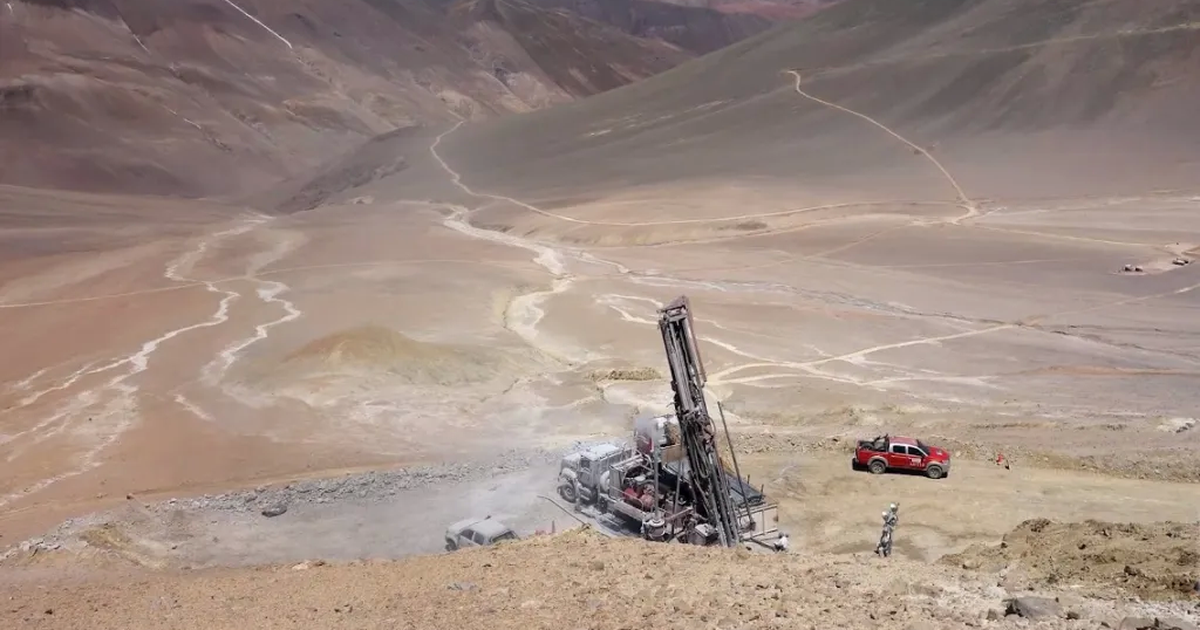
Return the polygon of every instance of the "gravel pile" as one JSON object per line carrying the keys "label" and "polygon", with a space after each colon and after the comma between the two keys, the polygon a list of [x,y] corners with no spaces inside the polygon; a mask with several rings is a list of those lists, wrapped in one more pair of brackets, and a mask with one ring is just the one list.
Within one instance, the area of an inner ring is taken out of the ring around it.
{"label": "gravel pile", "polygon": [[[402,491],[435,485],[466,483],[516,472],[536,466],[556,463],[567,453],[604,443],[617,443],[613,440],[578,441],[564,449],[516,449],[504,451],[488,459],[448,463],[400,469],[349,474],[342,477],[299,481],[279,486],[263,486],[253,489],[187,498],[172,499],[144,507],[151,512],[161,514],[176,511],[219,511],[239,513],[257,513],[269,518],[285,513],[292,506],[302,504],[325,504],[343,501],[382,501]],[[15,555],[39,551],[51,551],[77,543],[74,534],[103,523],[109,516],[105,513],[96,513],[66,520],[42,536],[26,540],[0,552],[0,562]]]}
{"label": "gravel pile", "polygon": [[489,460],[460,462],[400,469],[349,474],[338,478],[306,480],[273,487],[262,486],[254,489],[183,499],[173,499],[148,507],[153,511],[196,510],[210,510],[240,512],[262,512],[266,516],[276,516],[286,511],[287,506],[302,503],[324,504],[347,500],[368,501],[384,499],[402,491],[434,485],[463,483],[519,471],[533,466],[553,463],[562,457],[563,451],[538,450],[508,450]]}
{"label": "gravel pile", "polygon": [[345,500],[368,501],[385,499],[402,491],[434,485],[466,483],[515,472],[536,466],[556,463],[567,453],[604,443],[615,443],[611,440],[580,441],[565,449],[513,449],[502,452],[490,459],[448,463],[436,465],[350,474],[343,477],[300,481],[281,486],[269,487],[182,499],[173,499],[150,507],[152,511],[189,510],[213,510],[239,512],[258,512],[273,516],[284,512],[288,506],[300,503],[331,503]]}

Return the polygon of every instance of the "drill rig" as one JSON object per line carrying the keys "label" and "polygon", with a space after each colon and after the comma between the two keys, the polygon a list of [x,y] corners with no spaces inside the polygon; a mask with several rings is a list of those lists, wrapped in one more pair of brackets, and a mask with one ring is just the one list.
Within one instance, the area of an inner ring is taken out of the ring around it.
{"label": "drill rig", "polygon": [[618,525],[619,530],[638,533],[647,540],[675,540],[699,545],[719,544],[728,548],[747,541],[757,541],[778,531],[778,508],[738,473],[735,455],[733,470],[728,470],[718,451],[716,425],[708,410],[703,392],[706,376],[694,334],[689,300],[683,295],[659,310],[659,326],[672,376],[674,395],[674,413],[635,421],[633,446],[598,445],[565,456],[560,466],[558,491],[564,500],[575,504],[579,513]]}
{"label": "drill rig", "polygon": [[708,411],[703,390],[707,378],[693,331],[694,325],[688,297],[681,296],[659,310],[659,324],[670,369],[674,394],[675,416],[679,424],[682,445],[688,463],[688,475],[697,513],[715,529],[721,545],[729,547],[739,544],[741,537],[739,518],[732,503],[729,482],[721,463],[717,446],[715,424]]}

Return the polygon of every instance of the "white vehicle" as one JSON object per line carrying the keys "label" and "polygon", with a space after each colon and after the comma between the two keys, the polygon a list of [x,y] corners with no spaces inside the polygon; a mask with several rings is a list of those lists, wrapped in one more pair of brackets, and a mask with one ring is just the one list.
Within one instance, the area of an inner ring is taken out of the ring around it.
{"label": "white vehicle", "polygon": [[463,547],[482,546],[488,546],[504,541],[519,540],[519,536],[510,528],[489,516],[481,518],[469,518],[450,524],[445,533],[445,547],[447,551],[454,551]]}
{"label": "white vehicle", "polygon": [[629,448],[610,444],[601,444],[563,456],[560,466],[558,492],[563,499],[571,503],[581,502],[587,504],[595,502],[604,492],[603,488],[605,483],[602,477],[614,463],[624,460],[631,456],[632,452]]}

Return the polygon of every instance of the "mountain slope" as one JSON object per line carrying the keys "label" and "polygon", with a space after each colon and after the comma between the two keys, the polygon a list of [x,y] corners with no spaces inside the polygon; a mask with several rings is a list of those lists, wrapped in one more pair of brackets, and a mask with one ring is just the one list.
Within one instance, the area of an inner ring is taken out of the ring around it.
{"label": "mountain slope", "polygon": [[728,15],[751,15],[780,20],[796,19],[810,15],[842,0],[663,0],[676,6],[693,7],[704,7]]}
{"label": "mountain slope", "polygon": [[674,66],[689,56],[667,44],[635,38],[608,26],[510,0],[485,19],[451,19],[437,0],[249,0],[237,3],[215,0],[160,3],[143,0],[13,0],[0,15],[0,183],[94,191],[196,195],[222,194],[253,188],[304,171],[370,137],[403,126],[526,111],[620,85]]}
{"label": "mountain slope", "polygon": [[659,41],[632,37],[620,31],[560,10],[546,10],[518,0],[467,0],[452,7],[451,15],[468,21],[472,26],[468,31],[483,57],[480,61],[502,81],[511,81],[512,70],[506,67],[505,46],[496,35],[510,38],[530,60],[572,96],[584,97],[636,81],[676,65],[691,56]]}
{"label": "mountain slope", "polygon": [[[535,0],[536,5],[566,10],[587,18],[615,26],[625,32],[636,36],[660,39],[698,54],[708,53],[767,30],[776,23],[777,19],[752,13],[726,13],[703,6],[686,6],[655,0]],[[770,5],[786,9],[783,5]]]}
{"label": "mountain slope", "polygon": [[[1139,3],[1075,0],[1050,4],[1028,0],[927,0],[915,3],[849,0],[793,25],[783,26],[634,85],[535,115],[465,127],[443,141],[441,153],[478,189],[535,201],[685,179],[762,177],[833,200],[863,200],[865,188],[882,199],[953,199],[957,194],[932,164],[883,130],[832,105],[850,108],[933,150],[954,171],[967,194],[976,197],[1101,194],[1185,187],[1200,180],[1200,128],[1194,124],[1194,103],[1200,102],[1200,1],[1191,0]],[[801,72],[804,94],[798,93],[790,68]]]}

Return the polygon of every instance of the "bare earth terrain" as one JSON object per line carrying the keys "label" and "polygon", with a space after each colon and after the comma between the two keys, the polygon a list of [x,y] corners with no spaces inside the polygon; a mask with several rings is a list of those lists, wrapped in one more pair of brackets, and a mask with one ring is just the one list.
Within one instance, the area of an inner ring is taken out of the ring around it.
{"label": "bare earth terrain", "polygon": [[[283,179],[306,176],[313,168],[379,134],[413,126],[528,111],[606,90],[660,72],[694,56],[661,40],[637,37],[569,12],[544,9],[519,0],[444,2],[429,0],[355,0],[351,1],[203,0],[167,4],[142,0],[15,0],[0,7],[0,134],[0,183],[84,191],[226,197],[271,188]],[[722,34],[697,33],[699,41],[734,42]]]}
{"label": "bare earth terrain", "polygon": [[[1009,595],[1058,596],[1060,611],[1039,627],[1116,628],[1127,615],[1196,622],[1200,565],[1200,264],[1200,222],[1200,129],[1191,123],[1200,93],[1200,2],[845,1],[791,27],[775,29],[651,78],[574,103],[480,123],[447,121],[388,134],[264,194],[238,203],[0,187],[0,453],[0,582],[13,599],[0,612],[5,627],[260,627],[619,627],[641,624],[717,627],[1026,627],[1034,621],[1003,613]],[[524,535],[579,525],[553,498],[559,456],[579,444],[625,437],[634,417],[671,410],[656,309],[681,293],[692,299],[713,402],[724,406],[744,470],[778,502],[794,547],[786,556],[644,544],[582,530],[454,556],[434,556],[448,522],[476,513],[501,517]],[[944,480],[851,472],[853,440],[885,433],[913,435],[954,452],[954,473]],[[874,558],[880,509],[901,503],[895,557]]]}

